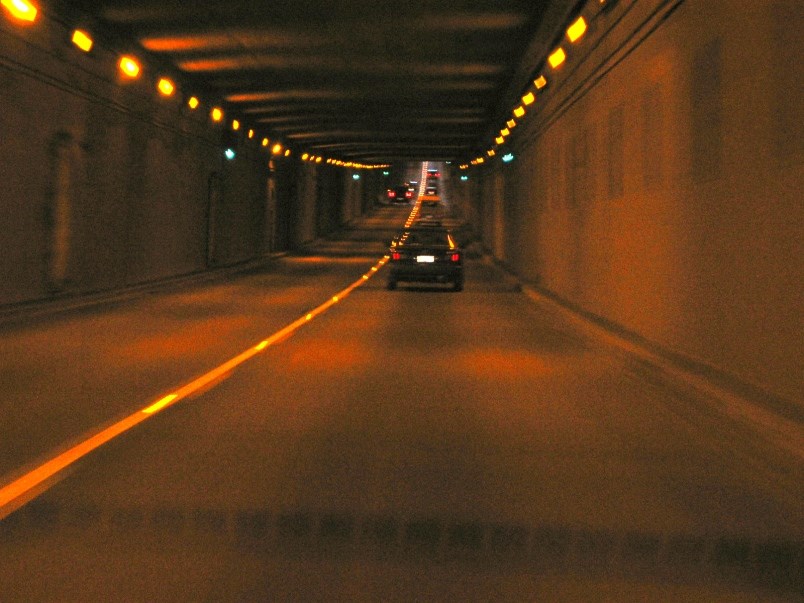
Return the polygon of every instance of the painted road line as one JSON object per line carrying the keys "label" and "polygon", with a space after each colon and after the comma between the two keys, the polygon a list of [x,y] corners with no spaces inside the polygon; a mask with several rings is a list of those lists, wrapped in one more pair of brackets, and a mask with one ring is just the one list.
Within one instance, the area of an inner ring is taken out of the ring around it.
{"label": "painted road line", "polygon": [[271,346],[279,343],[291,335],[298,329],[346,298],[353,290],[367,282],[389,259],[385,256],[360,278],[308,313],[226,362],[141,409],[52,458],[20,477],[0,488],[0,521],[46,490],[65,469],[94,450],[179,401],[214,387],[240,365]]}

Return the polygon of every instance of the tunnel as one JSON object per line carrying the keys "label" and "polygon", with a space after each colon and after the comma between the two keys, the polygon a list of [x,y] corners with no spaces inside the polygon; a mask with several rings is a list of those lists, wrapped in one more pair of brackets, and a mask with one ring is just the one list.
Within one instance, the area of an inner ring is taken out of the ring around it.
{"label": "tunnel", "polygon": [[[0,397],[6,419],[0,427],[0,600],[796,600],[804,587],[804,333],[802,329],[802,7],[792,0],[523,0],[435,2],[300,1],[2,0],[0,11],[0,204]],[[424,217],[450,232],[450,255],[462,264],[461,283],[394,281],[397,246]]]}

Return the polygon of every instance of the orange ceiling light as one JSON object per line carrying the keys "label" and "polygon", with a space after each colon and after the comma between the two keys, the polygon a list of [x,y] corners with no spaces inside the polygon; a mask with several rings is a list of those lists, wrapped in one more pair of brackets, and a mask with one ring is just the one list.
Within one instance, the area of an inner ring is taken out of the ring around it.
{"label": "orange ceiling light", "polygon": [[248,138],[251,139],[254,137],[254,133],[255,134],[253,129],[249,129],[248,132]]}
{"label": "orange ceiling light", "polygon": [[567,30],[567,36],[570,42],[574,43],[580,39],[585,33],[587,29],[587,25],[583,17],[581,15]]}
{"label": "orange ceiling light", "polygon": [[90,52],[92,48],[94,43],[92,39],[86,31],[76,29],[73,33],[71,39],[72,43],[77,47],[84,52]]}
{"label": "orange ceiling light", "polygon": [[261,143],[263,147],[268,147],[268,146],[270,142],[268,138],[263,138]]}
{"label": "orange ceiling light", "polygon": [[39,10],[32,4],[26,0],[2,0],[2,6],[4,6],[14,18],[29,23],[33,23],[36,19]]}
{"label": "orange ceiling light", "polygon": [[175,87],[174,83],[170,80],[166,78],[161,78],[158,82],[158,89],[160,93],[164,96],[168,97],[173,95],[175,91]]}
{"label": "orange ceiling light", "polygon": [[543,88],[547,85],[547,81],[545,77],[546,76],[540,75],[539,77],[535,79],[533,83],[534,83],[535,87],[539,90]]}
{"label": "orange ceiling light", "polygon": [[133,58],[127,55],[121,57],[118,64],[121,73],[125,76],[132,79],[138,77],[140,70],[140,64]]}
{"label": "orange ceiling light", "polygon": [[548,60],[549,63],[553,69],[557,68],[565,62],[566,58],[566,54],[563,49],[560,47],[553,52],[553,53],[549,55]]}
{"label": "orange ceiling light", "polygon": [[495,142],[500,145],[504,144],[505,141],[503,137],[501,136],[499,136],[495,138]]}
{"label": "orange ceiling light", "polygon": [[240,129],[240,124],[239,120],[235,119],[232,122],[232,130],[237,131]]}
{"label": "orange ceiling light", "polygon": [[194,110],[198,107],[200,103],[198,98],[194,96],[193,96],[188,99],[188,103],[187,103],[190,108],[190,109]]}
{"label": "orange ceiling light", "polygon": [[282,145],[278,143],[276,143],[272,148],[272,153],[276,155],[279,155],[282,151]]}
{"label": "orange ceiling light", "polygon": [[211,117],[213,121],[218,122],[222,121],[223,117],[223,112],[220,108],[216,107],[212,109],[211,113]]}
{"label": "orange ceiling light", "polygon": [[535,101],[535,95],[531,92],[529,92],[523,96],[522,99],[523,104],[526,106],[533,104]]}
{"label": "orange ceiling light", "polygon": [[509,129],[512,129],[517,125],[515,120],[513,119],[511,119],[507,121],[506,124]]}
{"label": "orange ceiling light", "polygon": [[524,116],[526,112],[524,108],[525,107],[519,106],[515,108],[513,112],[516,117],[520,118]]}

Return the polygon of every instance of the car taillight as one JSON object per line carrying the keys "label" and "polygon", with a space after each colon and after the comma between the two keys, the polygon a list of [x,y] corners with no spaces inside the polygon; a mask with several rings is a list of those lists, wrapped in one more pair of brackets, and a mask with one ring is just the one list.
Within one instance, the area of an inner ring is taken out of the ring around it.
{"label": "car taillight", "polygon": [[407,197],[405,198],[412,198],[413,195],[411,191],[407,191],[405,196]]}
{"label": "car taillight", "polygon": [[387,194],[389,198],[393,198],[395,195],[394,191],[390,190],[389,190]]}
{"label": "car taillight", "polygon": [[393,252],[391,256],[391,259],[395,261],[401,259],[401,254],[398,252]]}
{"label": "car taillight", "polygon": [[453,262],[459,262],[460,260],[460,254],[458,253],[452,253],[450,257],[450,260]]}

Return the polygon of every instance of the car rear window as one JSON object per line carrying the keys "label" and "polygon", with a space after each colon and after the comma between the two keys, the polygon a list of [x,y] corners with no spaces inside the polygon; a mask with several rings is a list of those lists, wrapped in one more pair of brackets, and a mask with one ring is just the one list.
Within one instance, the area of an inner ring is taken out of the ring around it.
{"label": "car rear window", "polygon": [[433,230],[414,231],[408,231],[404,241],[407,244],[436,245],[449,245],[448,235],[446,231]]}

